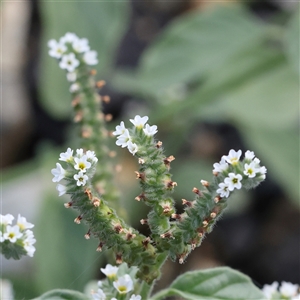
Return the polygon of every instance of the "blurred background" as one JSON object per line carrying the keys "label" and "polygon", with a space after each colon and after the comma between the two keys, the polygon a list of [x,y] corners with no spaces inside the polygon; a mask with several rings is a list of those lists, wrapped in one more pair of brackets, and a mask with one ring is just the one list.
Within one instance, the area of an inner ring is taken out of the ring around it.
{"label": "blurred background", "polygon": [[[111,96],[111,103],[104,105],[104,112],[113,115],[113,121],[107,125],[111,129],[122,120],[127,120],[137,114],[150,116],[150,125],[158,125],[157,139],[163,141],[166,155],[174,155],[176,159],[172,164],[173,180],[179,184],[173,195],[181,212],[181,198],[193,199],[192,187],[200,187],[200,179],[210,180],[212,165],[231,149],[253,150],[268,170],[266,181],[253,191],[236,193],[230,201],[228,210],[212,232],[198,249],[193,252],[184,265],[168,262],[163,269],[163,278],[155,288],[161,289],[180,274],[188,270],[227,265],[249,275],[257,286],[283,280],[300,284],[299,137],[299,4],[293,1],[204,1],[198,0],[160,1],[55,2],[30,0],[18,2],[1,2],[2,26],[1,84],[2,90],[1,135],[1,167],[2,187],[1,214],[12,213],[15,217],[19,213],[35,224],[36,252],[33,258],[23,258],[19,261],[8,261],[1,256],[1,277],[12,282],[15,299],[31,299],[52,288],[84,289],[86,283],[101,276],[99,269],[109,261],[109,256],[96,253],[97,241],[83,239],[86,228],[73,222],[76,213],[65,209],[57,194],[51,179],[50,169],[54,167],[60,152],[72,146],[72,132],[70,96],[64,74],[53,58],[48,57],[47,40],[58,39],[68,31],[89,39],[91,48],[98,52],[97,78],[108,82],[100,94]],[[115,179],[123,195],[118,205],[127,213],[127,221],[146,234],[148,229],[140,226],[138,221],[146,216],[147,210],[142,203],[136,203],[133,198],[140,193],[133,171],[137,169],[135,159],[125,151],[120,151],[111,140],[111,149],[118,152],[118,158],[111,161],[113,165],[122,164],[122,170]]]}

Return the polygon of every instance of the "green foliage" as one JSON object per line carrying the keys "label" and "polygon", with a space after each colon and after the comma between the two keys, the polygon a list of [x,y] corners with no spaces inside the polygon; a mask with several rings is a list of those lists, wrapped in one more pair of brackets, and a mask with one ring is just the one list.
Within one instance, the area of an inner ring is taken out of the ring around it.
{"label": "green foliage", "polygon": [[196,271],[188,272],[178,277],[170,286],[170,287],[154,295],[150,300],[156,300],[165,299],[169,296],[179,296],[186,300],[223,300],[227,299],[236,300],[264,299],[264,297],[261,291],[253,285],[250,278],[239,272],[226,267],[217,268],[200,271]]}
{"label": "green foliage", "polygon": [[41,43],[42,47],[40,88],[42,104],[46,110],[57,118],[63,118],[69,115],[71,111],[69,101],[70,97],[68,85],[65,76],[65,72],[58,68],[56,63],[49,57],[47,43],[51,39],[57,39],[67,32],[75,32],[80,37],[86,37],[90,42],[92,48],[98,52],[99,63],[97,69],[101,78],[108,76],[113,64],[114,54],[124,31],[127,27],[128,11],[127,1],[125,1],[83,2],[78,1],[64,2],[41,2],[41,7],[44,26],[43,37]]}
{"label": "green foliage", "polygon": [[73,221],[76,216],[72,210],[66,210],[61,199],[57,199],[57,195],[49,194],[43,202],[40,214],[40,218],[36,224],[35,233],[37,241],[36,246],[37,250],[35,254],[36,272],[36,285],[41,293],[54,288],[71,288],[77,290],[83,290],[84,285],[92,278],[95,271],[95,263],[100,263],[104,257],[99,255],[95,250],[97,246],[97,241],[93,240],[88,241],[83,238],[87,230],[85,227],[76,225]]}
{"label": "green foliage", "polygon": [[[156,123],[169,121],[173,124],[172,130],[176,132],[176,144],[183,143],[186,134],[199,120],[232,123],[242,133],[246,143],[255,152],[260,151],[259,155],[288,194],[295,202],[299,197],[298,183],[299,179],[298,165],[299,139],[296,133],[298,124],[299,92],[299,77],[294,70],[296,66],[299,70],[299,14],[297,10],[287,26],[263,23],[256,19],[240,5],[220,6],[203,12],[195,11],[179,17],[166,28],[142,55],[140,65],[135,72],[129,73],[123,70],[116,73],[113,84],[121,90],[142,96],[149,101],[154,111],[152,120]],[[182,86],[184,91],[179,99],[175,97],[178,92],[178,86]],[[286,157],[283,147],[290,153],[293,160]],[[268,145],[272,138],[272,150]],[[174,97],[169,97],[171,91]]]}
{"label": "green foliage", "polygon": [[71,290],[61,289],[56,289],[45,293],[39,297],[32,300],[87,300],[91,298],[85,295],[79,292]]}

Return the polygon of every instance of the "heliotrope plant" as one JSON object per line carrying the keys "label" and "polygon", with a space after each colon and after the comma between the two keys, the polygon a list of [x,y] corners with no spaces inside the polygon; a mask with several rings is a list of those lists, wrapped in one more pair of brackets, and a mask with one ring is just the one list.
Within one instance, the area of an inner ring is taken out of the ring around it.
{"label": "heliotrope plant", "polygon": [[[79,212],[74,222],[78,224],[84,222],[89,227],[85,235],[86,239],[95,238],[99,241],[96,251],[111,250],[114,254],[116,266],[108,265],[100,270],[107,277],[98,283],[88,296],[75,291],[65,290],[52,290],[37,299],[65,299],[156,300],[165,299],[170,296],[178,296],[184,299],[280,299],[298,299],[298,286],[285,283],[277,291],[278,285],[266,286],[261,290],[255,287],[248,277],[229,268],[222,267],[199,271],[188,272],[178,277],[169,287],[151,296],[151,291],[156,280],[160,278],[162,265],[168,258],[183,264],[192,250],[200,246],[206,234],[210,233],[227,206],[230,197],[236,190],[256,188],[266,177],[267,169],[261,165],[259,160],[252,151],[231,150],[213,165],[211,180],[200,180],[201,186],[192,188],[194,199],[182,199],[183,213],[177,213],[172,193],[177,185],[170,172],[170,166],[175,157],[164,153],[162,142],[154,138],[158,131],[157,125],[148,124],[149,116],[136,116],[129,120],[131,124],[128,128],[123,121],[109,134],[104,122],[110,120],[112,116],[101,113],[101,101],[108,102],[110,97],[98,95],[99,89],[104,85],[103,81],[96,82],[94,78],[96,71],[89,68],[97,63],[97,53],[91,50],[87,39],[78,37],[73,33],[67,33],[57,41],[53,40],[49,41],[49,55],[57,59],[60,67],[66,71],[67,80],[71,82],[70,91],[73,98],[74,118],[79,134],[79,147],[73,149],[69,148],[60,154],[56,167],[51,170],[59,196],[69,195],[70,199],[64,204],[66,208],[74,208]],[[149,226],[150,233],[147,237],[126,223],[118,214],[114,206],[117,193],[112,181],[112,173],[108,160],[112,153],[107,146],[107,137],[115,137],[117,146],[127,149],[138,160],[139,168],[135,173],[140,185],[141,190],[134,200],[144,202],[151,210],[141,221],[142,225]]]}
{"label": "heliotrope plant", "polygon": [[29,229],[34,228],[34,224],[28,222],[25,217],[23,217],[19,214],[15,225],[13,225],[14,216],[10,214],[2,215],[0,213],[0,246],[1,252],[7,259],[12,258],[17,260],[24,256],[28,256],[33,257],[34,253],[36,249],[33,245],[35,244],[36,240],[34,237],[33,231]]}

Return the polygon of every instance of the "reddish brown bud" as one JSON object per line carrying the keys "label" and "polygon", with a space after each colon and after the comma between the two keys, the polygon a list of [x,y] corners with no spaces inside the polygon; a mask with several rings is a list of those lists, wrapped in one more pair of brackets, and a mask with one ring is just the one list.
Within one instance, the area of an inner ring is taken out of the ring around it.
{"label": "reddish brown bud", "polygon": [[71,103],[72,107],[75,107],[80,104],[80,96],[76,96],[72,101]]}
{"label": "reddish brown bud", "polygon": [[74,219],[74,221],[76,224],[80,224],[82,219],[82,216],[81,215],[79,216],[78,217]]}
{"label": "reddish brown bud", "polygon": [[182,218],[181,214],[173,214],[172,213],[171,218],[179,220],[183,219]]}
{"label": "reddish brown bud", "polygon": [[164,239],[165,238],[173,238],[173,237],[172,233],[168,232],[165,233],[160,235],[160,237]]}
{"label": "reddish brown bud", "polygon": [[170,164],[174,159],[175,161],[175,157],[171,155],[171,156],[168,157],[164,159],[164,163],[168,169],[170,168]]}
{"label": "reddish brown bud", "polygon": [[127,232],[126,235],[126,240],[129,241],[137,236],[135,235],[137,234],[130,233],[132,232]]}
{"label": "reddish brown bud", "polygon": [[170,213],[171,209],[172,208],[168,205],[164,205],[166,206],[163,206],[163,213],[166,214]]}
{"label": "reddish brown bud", "polygon": [[202,192],[197,188],[195,186],[192,190],[192,192],[193,192],[201,197],[202,196]]}
{"label": "reddish brown bud", "polygon": [[82,121],[83,115],[82,111],[78,111],[74,117],[73,121],[76,123],[78,123],[78,122]]}
{"label": "reddish brown bud", "polygon": [[116,254],[116,263],[118,264],[122,264],[123,260],[122,259],[122,254]]}
{"label": "reddish brown bud", "polygon": [[145,196],[144,193],[142,193],[136,197],[135,198],[136,201],[145,200]]}
{"label": "reddish brown bud", "polygon": [[123,230],[123,229],[121,225],[120,224],[116,224],[114,227],[114,229],[118,234],[124,231]]}
{"label": "reddish brown bud", "polygon": [[91,233],[90,235],[90,230],[84,235],[85,239],[90,239]]}
{"label": "reddish brown bud", "polygon": [[65,208],[70,208],[72,206],[73,202],[69,201],[71,202],[65,203],[64,204]]}
{"label": "reddish brown bud", "polygon": [[148,223],[148,219],[141,219],[140,221],[141,225],[147,225]]}
{"label": "reddish brown bud", "polygon": [[214,199],[214,202],[217,203],[222,199],[220,196],[216,196]]}
{"label": "reddish brown bud", "polygon": [[145,179],[145,173],[140,173],[137,171],[135,171],[136,177],[136,179],[140,179],[144,181]]}
{"label": "reddish brown bud", "polygon": [[213,171],[213,175],[216,176],[218,176],[219,173],[215,171]]}
{"label": "reddish brown bud", "polygon": [[103,80],[100,80],[99,82],[98,80],[96,84],[97,88],[101,88],[107,83]]}
{"label": "reddish brown bud", "polygon": [[203,227],[207,227],[208,223],[205,219],[202,223],[203,225]]}
{"label": "reddish brown bud", "polygon": [[202,180],[200,181],[203,186],[208,187],[209,186],[209,182],[205,180]]}
{"label": "reddish brown bud", "polygon": [[112,114],[106,114],[104,118],[106,122],[110,122],[112,119],[113,118]]}
{"label": "reddish brown bud", "polygon": [[97,252],[101,252],[104,244],[103,242],[100,242],[96,250]]}
{"label": "reddish brown bud", "polygon": [[141,158],[139,158],[138,161],[139,164],[144,164],[145,162],[145,160]]}
{"label": "reddish brown bud", "polygon": [[184,205],[188,205],[186,206],[191,207],[192,206],[192,202],[185,200],[187,199],[182,199],[182,204]]}
{"label": "reddish brown bud", "polygon": [[145,248],[146,250],[148,246],[148,244],[149,244],[151,240],[150,241],[150,237],[148,237],[142,241],[142,243]]}
{"label": "reddish brown bud", "polygon": [[99,199],[100,198],[94,197],[92,201],[92,202],[95,207],[99,207],[101,202],[101,200]]}
{"label": "reddish brown bud", "polygon": [[110,101],[110,97],[107,95],[103,95],[105,96],[101,96],[101,100],[105,103],[109,103]]}
{"label": "reddish brown bud", "polygon": [[160,142],[159,140],[156,145],[157,148],[161,148],[162,144],[161,140]]}
{"label": "reddish brown bud", "polygon": [[216,218],[216,215],[218,215],[214,212],[213,211],[210,215],[210,216],[212,219]]}
{"label": "reddish brown bud", "polygon": [[91,137],[92,133],[92,129],[90,128],[84,128],[81,133],[81,134],[83,138],[87,138]]}
{"label": "reddish brown bud", "polygon": [[92,201],[93,196],[91,190],[88,188],[87,187],[84,191],[85,195],[86,193],[90,201],[91,199]]}
{"label": "reddish brown bud", "polygon": [[176,185],[177,187],[177,183],[170,180],[171,181],[167,181],[165,182],[166,188],[171,189],[175,187]]}
{"label": "reddish brown bud", "polygon": [[96,69],[92,69],[91,71],[90,69],[90,75],[95,76],[97,74],[97,70]]}

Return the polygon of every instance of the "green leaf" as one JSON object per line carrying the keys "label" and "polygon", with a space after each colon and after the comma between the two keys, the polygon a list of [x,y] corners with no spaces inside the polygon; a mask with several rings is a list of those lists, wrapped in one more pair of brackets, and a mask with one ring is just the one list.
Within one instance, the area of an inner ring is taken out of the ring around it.
{"label": "green leaf", "polygon": [[92,50],[98,51],[98,56],[99,64],[94,67],[98,70],[100,78],[108,75],[113,66],[114,56],[122,36],[127,26],[128,16],[128,5],[127,1],[86,2],[86,1],[59,2],[43,1],[41,5],[44,27],[43,35],[41,44],[42,46],[40,89],[40,96],[43,106],[46,110],[57,118],[64,118],[70,114],[71,108],[70,102],[71,96],[69,92],[69,85],[66,79],[65,71],[60,69],[54,58],[49,57],[47,44],[48,40],[53,39],[57,40],[67,32],[74,32],[80,37],[84,37],[88,38]]}
{"label": "green leaf", "polygon": [[285,44],[285,49],[289,60],[291,64],[295,71],[299,74],[300,70],[299,48],[300,38],[299,32],[300,24],[300,6],[299,3],[288,25],[288,27],[284,38]]}
{"label": "green leaf", "polygon": [[215,9],[203,12],[195,11],[178,18],[167,27],[167,28],[153,44],[145,52],[141,59],[141,65],[137,76],[139,80],[146,84],[149,92],[158,91],[176,83],[193,81],[198,78],[206,75],[209,70],[215,70],[219,69],[223,62],[238,53],[245,50],[254,43],[262,39],[265,33],[265,27],[256,20],[254,21],[244,8],[236,4],[227,6],[220,6]]}
{"label": "green leaf", "polygon": [[232,90],[219,96],[218,103],[214,103],[217,108],[218,114],[234,120],[246,126],[251,126],[281,129],[282,128],[291,128],[297,124],[299,103],[299,83],[291,69],[286,63],[283,63],[258,74]]}
{"label": "green leaf", "polygon": [[42,295],[32,300],[64,300],[62,299],[69,300],[87,300],[91,298],[89,297],[88,297],[82,293],[76,291],[64,289],[56,289],[45,293]]}
{"label": "green leaf", "polygon": [[249,146],[258,153],[259,157],[268,170],[267,176],[271,176],[275,178],[286,193],[287,193],[297,206],[299,206],[299,201],[300,197],[299,190],[299,184],[300,180],[299,176],[299,156],[300,150],[299,131],[296,127],[293,129],[271,130],[273,129],[251,127],[241,128],[241,131],[244,135]]}
{"label": "green leaf", "polygon": [[252,283],[250,278],[239,272],[226,267],[219,267],[217,268],[199,271],[188,272],[180,276],[171,284],[169,288],[164,290],[153,296],[150,300],[155,300],[164,299],[169,296],[179,296],[186,300],[226,300],[238,300],[263,299],[264,297],[261,291]]}
{"label": "green leaf", "polygon": [[99,242],[95,239],[86,240],[84,236],[88,229],[84,224],[75,224],[74,220],[77,215],[75,211],[64,207],[63,203],[69,201],[65,199],[58,199],[57,195],[51,193],[44,199],[35,228],[36,242],[35,264],[36,274],[36,284],[40,293],[56,288],[69,288],[78,290],[82,290],[87,282],[93,278],[97,264],[100,264],[104,256],[95,251]]}

